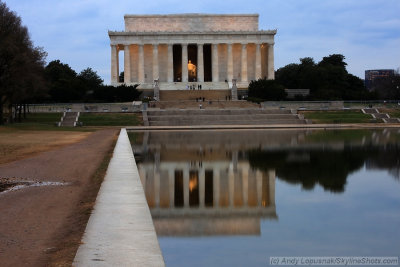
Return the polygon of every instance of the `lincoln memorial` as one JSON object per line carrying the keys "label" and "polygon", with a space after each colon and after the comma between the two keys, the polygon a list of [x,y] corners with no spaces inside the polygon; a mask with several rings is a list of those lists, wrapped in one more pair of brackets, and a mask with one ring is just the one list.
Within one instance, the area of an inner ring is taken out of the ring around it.
{"label": "lincoln memorial", "polygon": [[[116,85],[123,83],[130,85],[139,84],[138,90],[153,90],[156,86],[161,91],[192,90],[231,90],[233,86],[239,89],[247,89],[249,82],[260,78],[274,79],[274,37],[277,30],[259,30],[259,14],[228,14],[224,15],[204,14],[176,14],[172,15],[125,15],[125,31],[108,31],[111,47],[111,84]],[[120,51],[123,51],[124,81],[119,81],[120,67]]]}

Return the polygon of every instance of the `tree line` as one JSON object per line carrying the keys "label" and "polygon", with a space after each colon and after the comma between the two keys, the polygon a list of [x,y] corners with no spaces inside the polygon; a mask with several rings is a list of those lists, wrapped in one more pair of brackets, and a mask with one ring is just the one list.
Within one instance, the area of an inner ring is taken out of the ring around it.
{"label": "tree line", "polygon": [[67,103],[74,102],[78,103],[111,102],[123,102],[137,100],[141,93],[136,89],[137,85],[134,86],[120,85],[116,87],[108,85],[104,85],[103,81],[95,71],[90,68],[83,69],[78,75],[68,64],[63,63],[58,60],[54,60],[47,65],[44,70],[46,81],[48,81],[48,93],[47,98],[43,98],[41,102],[46,102]]}
{"label": "tree line", "polygon": [[46,54],[43,48],[34,46],[30,38],[27,28],[21,24],[21,18],[9,9],[4,2],[0,2],[0,124],[3,124],[3,112],[4,108],[9,109],[9,116],[11,123],[16,116],[12,114],[12,110],[19,111],[19,119],[21,116],[21,107],[25,107],[27,102],[32,102],[37,98],[43,97],[45,93],[46,83],[44,76],[44,69]]}
{"label": "tree line", "polygon": [[[135,86],[127,86],[123,85],[117,87],[104,85],[102,80],[97,73],[90,68],[84,69],[78,75],[69,65],[56,60],[52,61],[46,65],[46,61],[47,54],[42,47],[35,47],[29,35],[27,27],[23,25],[20,17],[14,12],[9,9],[5,3],[0,2],[0,125],[6,120],[12,123],[15,120],[20,121],[22,117],[26,117],[26,111],[27,103],[50,103],[61,102],[65,103],[74,102],[113,102],[132,101],[138,99],[140,94]],[[6,110],[6,114],[2,113]]]}
{"label": "tree line", "polygon": [[284,89],[310,89],[310,95],[305,97],[298,96],[295,100],[365,100],[376,99],[379,97],[374,90],[372,93],[366,90],[363,80],[347,72],[345,58],[342,54],[334,54],[323,58],[320,62],[316,63],[312,57],[301,58],[299,64],[293,63],[278,69],[275,74],[275,80],[271,80],[261,79],[250,83],[249,88],[249,97],[258,98],[265,100],[283,100],[287,97]]}

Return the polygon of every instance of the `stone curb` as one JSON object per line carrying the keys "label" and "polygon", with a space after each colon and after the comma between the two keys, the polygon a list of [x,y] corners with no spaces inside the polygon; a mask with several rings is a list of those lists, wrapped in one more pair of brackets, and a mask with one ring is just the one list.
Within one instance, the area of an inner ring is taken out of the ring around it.
{"label": "stone curb", "polygon": [[114,153],[108,167],[106,175],[97,197],[95,206],[86,228],[81,245],[78,250],[72,266],[165,266],[164,260],[159,245],[150,212],[145,196],[126,129],[121,129],[117,143],[114,149]]}

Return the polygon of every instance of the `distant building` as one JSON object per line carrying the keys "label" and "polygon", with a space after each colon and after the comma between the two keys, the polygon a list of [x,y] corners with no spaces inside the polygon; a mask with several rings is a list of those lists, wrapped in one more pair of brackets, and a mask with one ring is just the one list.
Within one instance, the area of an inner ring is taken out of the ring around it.
{"label": "distant building", "polygon": [[373,83],[375,79],[382,78],[392,76],[394,75],[394,69],[379,69],[375,70],[366,70],[365,73],[365,85],[368,91],[372,90]]}

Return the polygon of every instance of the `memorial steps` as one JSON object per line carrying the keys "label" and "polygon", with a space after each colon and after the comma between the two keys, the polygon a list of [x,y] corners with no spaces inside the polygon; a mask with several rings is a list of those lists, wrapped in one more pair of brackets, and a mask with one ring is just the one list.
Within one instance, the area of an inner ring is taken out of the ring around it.
{"label": "memorial steps", "polygon": [[190,109],[184,110],[180,109],[172,110],[149,110],[147,113],[148,121],[150,126],[179,126],[202,125],[254,125],[277,124],[306,124],[305,120],[300,118],[298,114],[293,114],[288,110],[273,110],[251,109],[247,108],[248,109]]}
{"label": "memorial steps", "polygon": [[[261,105],[246,101],[230,101],[220,100],[210,100],[210,98],[205,98],[205,101],[201,101],[204,96],[197,96],[192,100],[175,100],[167,101],[151,102],[149,107],[161,109],[163,110],[166,109],[172,110],[170,109],[200,109],[200,104],[203,109],[211,110],[214,109],[259,109]],[[199,99],[197,102],[196,98]]]}
{"label": "memorial steps", "polygon": [[64,126],[75,127],[77,120],[78,122],[79,112],[65,112],[62,118],[60,124],[59,122],[59,126]]}
{"label": "memorial steps", "polygon": [[376,120],[380,121],[384,123],[398,123],[400,122],[400,118],[396,118],[390,117],[390,115],[386,113],[381,113],[378,109],[374,108],[366,108],[361,111],[365,114],[370,114],[374,120]]}
{"label": "memorial steps", "polygon": [[[159,83],[160,91],[171,90],[189,90],[190,86],[193,86],[197,91],[198,87],[196,86],[201,85],[203,91],[206,90],[229,90],[231,86],[228,82],[175,82],[173,83],[161,82]],[[151,90],[152,89],[154,85],[152,83],[151,86]],[[248,85],[246,83],[246,89]]]}
{"label": "memorial steps", "polygon": [[231,90],[225,89],[227,90],[199,90],[195,89],[197,90],[160,90],[160,99],[163,101],[187,100],[195,100],[198,98],[205,98],[205,100],[226,100],[228,96],[229,98],[231,95]]}

